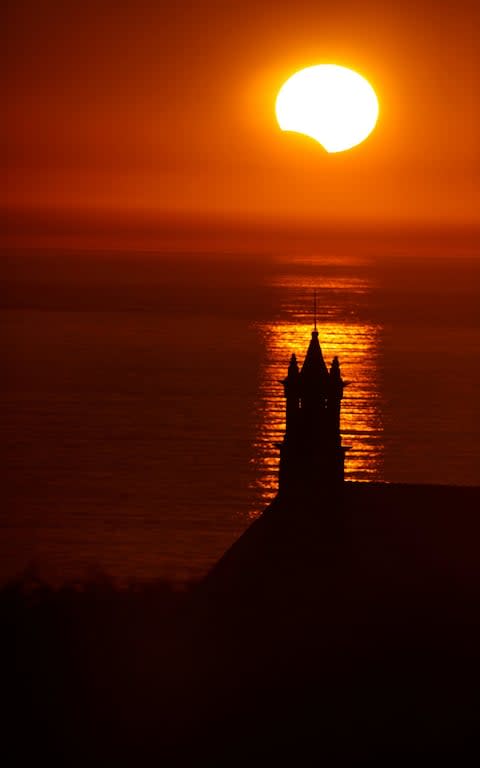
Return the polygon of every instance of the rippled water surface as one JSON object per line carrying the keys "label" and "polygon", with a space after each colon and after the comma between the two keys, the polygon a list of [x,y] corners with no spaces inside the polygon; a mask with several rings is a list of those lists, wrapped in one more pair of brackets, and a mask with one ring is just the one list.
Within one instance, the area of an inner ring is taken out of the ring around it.
{"label": "rippled water surface", "polygon": [[1,579],[6,580],[30,564],[55,581],[71,580],[99,567],[120,581],[161,577],[180,579],[203,574],[275,494],[278,451],[275,447],[284,429],[283,378],[293,351],[302,362],[313,326],[313,291],[317,292],[319,337],[327,364],[338,354],[346,387],[342,411],[343,444],[349,447],[345,469],[348,480],[480,484],[478,387],[480,340],[478,305],[479,260],[470,256],[455,260],[382,253],[357,255],[354,251],[341,254],[316,252],[254,256],[172,256],[149,254],[6,253],[2,262],[2,309],[4,374],[1,382],[6,504],[2,510]]}

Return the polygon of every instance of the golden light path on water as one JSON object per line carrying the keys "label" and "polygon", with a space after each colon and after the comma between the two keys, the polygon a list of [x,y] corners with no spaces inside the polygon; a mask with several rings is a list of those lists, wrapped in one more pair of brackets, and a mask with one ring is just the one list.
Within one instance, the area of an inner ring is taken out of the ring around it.
{"label": "golden light path on water", "polygon": [[[349,449],[346,455],[345,479],[352,481],[382,481],[383,432],[380,409],[378,350],[381,327],[355,318],[355,311],[341,299],[346,293],[352,303],[370,289],[366,279],[342,276],[323,282],[317,294],[318,312],[317,325],[320,341],[327,368],[336,354],[339,358],[343,380],[350,382],[345,390],[341,414],[341,428],[343,445]],[[275,286],[285,294],[278,320],[256,325],[264,341],[265,358],[257,404],[257,430],[252,461],[257,467],[257,476],[252,488],[254,496],[251,508],[251,517],[257,516],[273,498],[277,492],[279,451],[275,444],[282,440],[285,427],[285,403],[281,381],[286,375],[291,354],[295,353],[301,367],[310,340],[313,327],[313,296],[314,280],[303,275],[299,279],[291,276],[280,279]]]}

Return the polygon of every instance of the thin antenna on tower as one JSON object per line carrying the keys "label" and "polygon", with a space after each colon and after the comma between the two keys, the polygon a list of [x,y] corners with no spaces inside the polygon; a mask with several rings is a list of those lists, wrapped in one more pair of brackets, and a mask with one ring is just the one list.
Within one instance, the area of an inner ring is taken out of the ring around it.
{"label": "thin antenna on tower", "polygon": [[314,289],[314,331],[317,331],[317,304],[316,289]]}

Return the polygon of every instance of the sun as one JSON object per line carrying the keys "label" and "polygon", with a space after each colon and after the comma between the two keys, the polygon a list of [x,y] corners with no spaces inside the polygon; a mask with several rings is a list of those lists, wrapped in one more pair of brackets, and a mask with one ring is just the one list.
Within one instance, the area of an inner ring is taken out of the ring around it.
{"label": "sun", "polygon": [[304,134],[316,140],[330,153],[340,152],[352,148],[366,139],[373,129],[377,121],[379,110],[378,102],[374,89],[366,79],[352,69],[333,64],[322,64],[303,69],[292,75],[282,86],[277,96],[275,108],[278,124],[282,130]]}

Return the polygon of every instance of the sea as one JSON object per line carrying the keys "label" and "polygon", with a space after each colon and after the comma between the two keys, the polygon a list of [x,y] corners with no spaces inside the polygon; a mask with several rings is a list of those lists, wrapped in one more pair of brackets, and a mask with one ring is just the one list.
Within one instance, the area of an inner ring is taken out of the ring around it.
{"label": "sea", "polygon": [[[105,578],[123,586],[158,580],[179,583],[200,578],[270,502],[276,493],[279,449],[284,427],[283,381],[293,351],[302,363],[314,323],[314,292],[316,297],[319,338],[327,365],[338,354],[346,386],[341,419],[343,445],[347,446],[346,477],[348,481],[480,485],[480,411],[478,391],[480,375],[480,248],[477,241],[457,245],[454,236],[446,246],[442,238],[346,239],[337,248],[335,238],[257,248],[164,250],[81,250],[45,247],[3,250],[0,261],[2,346],[2,509],[0,513],[0,584],[31,574],[56,585]],[[319,487],[319,514],[330,514],[323,506]]]}

